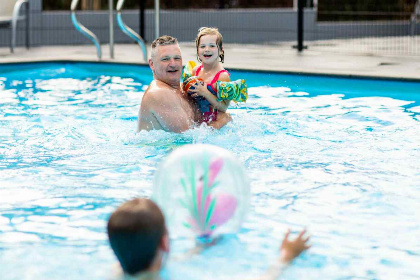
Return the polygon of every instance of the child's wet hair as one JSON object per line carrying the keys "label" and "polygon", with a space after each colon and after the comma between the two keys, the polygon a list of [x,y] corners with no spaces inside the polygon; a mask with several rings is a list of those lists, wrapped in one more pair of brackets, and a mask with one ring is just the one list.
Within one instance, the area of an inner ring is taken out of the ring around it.
{"label": "child's wet hair", "polygon": [[137,198],[124,203],[113,212],[109,219],[107,226],[107,230],[110,244],[124,271],[128,274],[133,275],[141,271],[145,271],[149,268],[157,253],[159,245],[163,237],[166,233],[166,228],[163,214],[157,205],[152,200],[141,198]]}
{"label": "child's wet hair", "polygon": [[201,27],[198,31],[198,33],[195,41],[196,45],[197,55],[198,60],[201,62],[201,61],[198,56],[199,43],[201,38],[202,37],[206,35],[215,35],[217,36],[216,41],[217,47],[218,45],[219,53],[220,60],[223,64],[224,60],[223,40],[223,38],[221,34],[218,30],[218,28],[210,27]]}

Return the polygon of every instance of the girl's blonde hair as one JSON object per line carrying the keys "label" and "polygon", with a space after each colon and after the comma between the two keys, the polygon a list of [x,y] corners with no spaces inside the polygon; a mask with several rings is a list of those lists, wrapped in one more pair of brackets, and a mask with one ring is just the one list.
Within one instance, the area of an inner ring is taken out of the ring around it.
{"label": "girl's blonde hair", "polygon": [[198,31],[198,33],[195,41],[196,45],[197,54],[197,58],[201,63],[201,61],[198,56],[199,43],[202,36],[209,35],[215,35],[217,36],[216,41],[217,47],[218,45],[220,61],[223,63],[224,61],[224,57],[223,42],[223,38],[217,28],[209,27],[201,27]]}

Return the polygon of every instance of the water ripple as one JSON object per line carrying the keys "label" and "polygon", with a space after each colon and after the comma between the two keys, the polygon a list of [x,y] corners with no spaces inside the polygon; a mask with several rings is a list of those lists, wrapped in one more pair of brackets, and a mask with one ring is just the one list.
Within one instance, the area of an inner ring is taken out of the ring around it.
{"label": "water ripple", "polygon": [[[74,278],[105,279],[114,260],[106,239],[105,223],[112,210],[124,200],[137,196],[150,197],[154,172],[161,161],[169,152],[184,144],[199,143],[213,144],[230,150],[246,166],[252,185],[252,208],[238,236],[228,238],[211,250],[186,263],[173,262],[167,270],[178,279],[194,279],[202,270],[213,271],[202,279],[228,279],[260,274],[278,253],[278,243],[288,227],[296,229],[307,227],[313,236],[313,246],[310,252],[298,260],[284,275],[284,279],[375,279],[415,279],[420,248],[416,238],[420,233],[418,222],[420,169],[419,100],[415,84],[361,81],[350,83],[346,80],[319,78],[318,89],[313,78],[267,75],[262,79],[243,72],[249,86],[249,102],[230,107],[234,121],[217,132],[203,124],[180,135],[161,131],[135,133],[138,108],[146,86],[151,78],[147,69],[115,68],[115,73],[107,73],[102,69],[77,65],[47,65],[36,70],[29,67],[0,73],[0,209],[0,271],[13,272],[5,279],[41,279]],[[174,251],[182,252],[192,244],[178,239],[174,244]],[[399,87],[411,92],[394,94]]]}

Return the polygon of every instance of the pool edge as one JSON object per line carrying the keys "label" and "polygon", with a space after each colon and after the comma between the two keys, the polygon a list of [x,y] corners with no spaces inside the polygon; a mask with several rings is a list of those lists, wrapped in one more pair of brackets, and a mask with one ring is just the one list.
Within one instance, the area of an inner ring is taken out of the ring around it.
{"label": "pool edge", "polygon": [[[326,72],[318,71],[284,70],[276,70],[260,69],[248,68],[230,67],[225,65],[225,69],[236,71],[251,72],[281,74],[288,74],[306,76],[311,76],[334,77],[340,78],[361,79],[365,79],[384,80],[395,81],[420,82],[420,78],[408,77],[401,77],[381,76],[360,74],[338,73],[330,73]],[[0,63],[0,68],[2,64],[3,65],[33,64],[56,63],[75,63],[110,64],[114,64],[136,66],[148,66],[148,63],[138,62],[134,63],[128,62],[115,61],[107,60],[100,61],[96,60],[87,60],[65,59],[47,59],[45,60],[17,61],[11,62],[4,62]]]}

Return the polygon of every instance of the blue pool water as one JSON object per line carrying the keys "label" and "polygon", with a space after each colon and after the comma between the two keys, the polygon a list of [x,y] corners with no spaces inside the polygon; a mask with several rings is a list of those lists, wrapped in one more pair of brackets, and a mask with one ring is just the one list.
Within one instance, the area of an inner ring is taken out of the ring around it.
{"label": "blue pool water", "polygon": [[[149,68],[140,66],[76,63],[41,63],[32,64],[0,65],[0,279],[107,279],[116,260],[108,245],[105,228],[108,216],[121,202],[136,196],[151,196],[153,173],[161,160],[176,147],[189,143],[209,143],[231,150],[245,166],[251,182],[252,206],[241,231],[235,236],[228,236],[213,248],[188,260],[171,260],[165,272],[173,279],[246,279],[260,275],[277,256],[280,241],[288,227],[296,231],[306,227],[312,236],[312,248],[295,262],[285,273],[283,279],[418,279],[420,258],[420,190],[420,83],[395,81],[231,71],[233,79],[246,78],[249,88],[249,102],[230,108],[234,121],[218,132],[203,126],[188,131],[180,135],[158,131],[135,133],[138,109],[145,88],[152,78]],[[172,255],[179,255],[193,245],[191,240],[172,240]]]}

